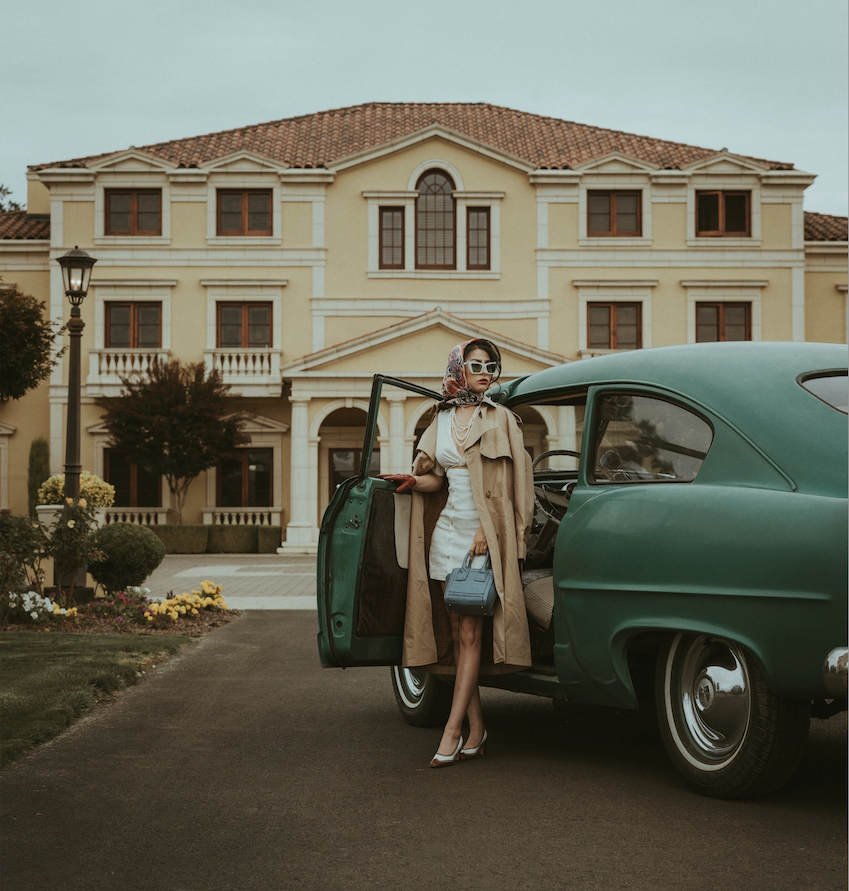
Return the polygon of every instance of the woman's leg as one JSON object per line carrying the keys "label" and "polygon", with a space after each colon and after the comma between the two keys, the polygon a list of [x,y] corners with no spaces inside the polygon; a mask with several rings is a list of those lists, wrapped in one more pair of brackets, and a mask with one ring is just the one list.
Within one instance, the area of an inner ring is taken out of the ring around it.
{"label": "woman's leg", "polygon": [[463,718],[468,714],[470,725],[470,737],[472,745],[477,745],[482,737],[484,731],[482,711],[477,683],[479,674],[481,655],[483,621],[481,617],[450,614],[455,649],[456,675],[451,709],[437,754],[449,755],[455,750],[462,731]]}

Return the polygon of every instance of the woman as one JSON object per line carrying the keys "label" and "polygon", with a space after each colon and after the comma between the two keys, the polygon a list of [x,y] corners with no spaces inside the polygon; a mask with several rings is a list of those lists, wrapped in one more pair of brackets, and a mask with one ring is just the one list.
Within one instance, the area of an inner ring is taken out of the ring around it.
{"label": "woman", "polygon": [[[486,398],[485,393],[502,371],[499,349],[490,341],[477,339],[457,345],[451,352],[435,417],[421,439],[411,475],[389,475],[400,483],[397,491],[413,491],[403,665],[439,672],[456,672],[451,711],[439,746],[429,766],[440,767],[485,754],[487,740],[478,685],[485,630],[491,626],[482,617],[447,614],[442,597],[448,572],[462,564],[467,551],[474,558],[473,565],[480,565],[489,551],[498,595],[492,626],[492,664],[484,667],[487,672],[518,670],[531,665],[530,643],[518,561],[523,560],[533,512],[532,469],[514,413]],[[449,619],[454,663],[439,638]],[[468,719],[469,733],[465,742],[461,734],[464,717]],[[435,524],[427,520],[435,514],[434,506],[441,509]]]}

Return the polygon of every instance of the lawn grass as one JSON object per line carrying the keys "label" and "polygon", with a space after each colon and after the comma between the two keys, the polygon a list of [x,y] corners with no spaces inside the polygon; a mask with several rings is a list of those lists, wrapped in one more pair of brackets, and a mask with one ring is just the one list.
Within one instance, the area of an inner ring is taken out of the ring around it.
{"label": "lawn grass", "polygon": [[4,767],[34,746],[54,738],[100,698],[135,682],[144,666],[175,653],[192,639],[184,636],[111,635],[99,634],[65,634],[51,633],[7,633],[0,635],[0,768]]}

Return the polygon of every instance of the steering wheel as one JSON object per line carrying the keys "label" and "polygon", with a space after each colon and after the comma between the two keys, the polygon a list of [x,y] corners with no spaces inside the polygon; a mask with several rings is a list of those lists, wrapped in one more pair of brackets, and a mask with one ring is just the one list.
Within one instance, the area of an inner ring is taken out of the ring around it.
{"label": "steering wheel", "polygon": [[[550,521],[558,525],[566,511],[575,484],[571,482],[565,487],[563,492],[549,492],[538,486],[534,486],[534,501],[536,506],[546,517]],[[556,449],[542,452],[532,461],[532,469],[545,459],[552,456],[568,456],[580,459],[580,453],[574,450]]]}
{"label": "steering wheel", "polygon": [[563,449],[555,449],[542,452],[537,457],[533,459],[532,466],[533,470],[543,459],[553,456],[570,456],[580,460],[580,452]]}

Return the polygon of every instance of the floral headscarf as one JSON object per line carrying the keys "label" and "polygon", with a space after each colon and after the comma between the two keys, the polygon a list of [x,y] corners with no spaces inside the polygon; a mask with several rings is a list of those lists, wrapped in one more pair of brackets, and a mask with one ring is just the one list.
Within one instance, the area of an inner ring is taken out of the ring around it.
{"label": "floral headscarf", "polygon": [[478,338],[458,344],[451,351],[443,381],[442,390],[443,397],[439,405],[439,409],[446,409],[455,405],[478,404],[483,400],[484,394],[475,391],[467,386],[465,374],[464,357],[473,348],[480,348],[486,351],[494,361],[498,362],[498,369],[493,378],[493,382],[499,377],[501,369],[501,355],[497,347],[490,341]]}

